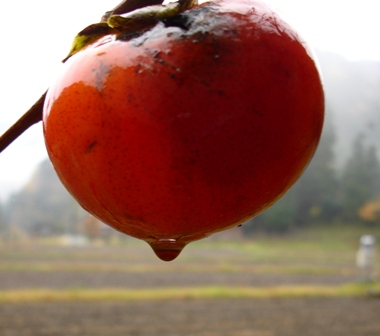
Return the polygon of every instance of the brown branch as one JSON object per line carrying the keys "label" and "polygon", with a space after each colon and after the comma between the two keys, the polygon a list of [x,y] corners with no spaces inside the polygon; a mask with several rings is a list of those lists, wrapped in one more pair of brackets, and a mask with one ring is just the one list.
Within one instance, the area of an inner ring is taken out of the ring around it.
{"label": "brown branch", "polygon": [[[40,98],[23,116],[0,137],[0,153],[6,148],[17,138],[28,129],[28,128],[42,120],[42,114],[44,102],[46,95],[46,91]],[[133,10],[147,6],[160,4],[163,3],[163,0],[124,0],[112,10],[106,13],[103,17],[108,17],[114,14],[124,14]]]}
{"label": "brown branch", "polygon": [[30,127],[35,124],[42,120],[42,114],[43,108],[46,92],[39,98],[39,99],[20,119],[3,134],[0,138],[0,153],[6,148],[18,137],[25,131]]}
{"label": "brown branch", "polygon": [[165,1],[163,0],[124,0],[119,4],[112,10],[106,12],[103,16],[101,20],[101,22],[107,22],[107,19],[112,15],[119,15],[127,13],[135,10],[141,8],[148,6],[161,4]]}
{"label": "brown branch", "polygon": [[156,5],[164,3],[163,2],[163,0],[124,0],[112,10],[112,14],[124,14],[137,9],[152,5]]}

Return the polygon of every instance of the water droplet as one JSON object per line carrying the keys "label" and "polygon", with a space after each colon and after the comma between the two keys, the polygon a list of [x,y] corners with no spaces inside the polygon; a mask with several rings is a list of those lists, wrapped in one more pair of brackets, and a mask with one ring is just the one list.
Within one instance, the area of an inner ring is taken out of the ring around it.
{"label": "water droplet", "polygon": [[181,252],[186,245],[186,242],[181,241],[176,239],[156,239],[158,240],[148,241],[148,243],[158,257],[159,258],[164,261],[171,261],[175,259]]}

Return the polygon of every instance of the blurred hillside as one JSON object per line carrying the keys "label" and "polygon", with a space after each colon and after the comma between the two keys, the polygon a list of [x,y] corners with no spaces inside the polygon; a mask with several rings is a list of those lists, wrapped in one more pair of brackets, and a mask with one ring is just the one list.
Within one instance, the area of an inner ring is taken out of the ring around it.
{"label": "blurred hillside", "polygon": [[[244,234],[249,235],[259,230],[280,233],[285,233],[297,228],[323,223],[341,222],[358,223],[380,226],[380,166],[379,162],[380,140],[380,62],[350,62],[338,55],[326,52],[318,52],[326,93],[326,121],[322,139],[317,154],[303,176],[285,196],[271,208],[243,226]],[[0,230],[7,232],[16,228],[24,233],[31,235],[44,235],[70,233],[76,233],[87,213],[79,207],[60,183],[49,161],[47,160],[40,164],[27,185],[2,205],[0,216]]]}
{"label": "blurred hillside", "polygon": [[70,233],[76,233],[79,224],[87,214],[77,203],[66,190],[59,180],[49,160],[47,159],[37,167],[36,171],[27,184],[23,189],[13,195],[10,200],[6,203],[3,212],[3,216],[4,226],[17,228],[29,235],[44,235]]}
{"label": "blurred hillside", "polygon": [[335,151],[337,164],[342,165],[349,156],[354,141],[358,134],[363,134],[365,143],[369,145],[374,145],[379,152],[380,148],[380,66],[380,62],[370,61],[365,61],[355,62],[346,60],[342,56],[328,52],[320,52],[317,53],[322,73],[325,89],[327,106],[327,118],[329,122],[333,124],[336,138]]}

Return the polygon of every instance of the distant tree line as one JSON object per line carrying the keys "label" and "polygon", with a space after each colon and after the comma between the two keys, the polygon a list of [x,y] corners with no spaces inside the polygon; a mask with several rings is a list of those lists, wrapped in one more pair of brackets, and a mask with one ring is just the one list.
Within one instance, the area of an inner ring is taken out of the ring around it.
{"label": "distant tree line", "polygon": [[333,125],[327,120],[319,146],[315,156],[309,166],[301,177],[291,189],[276,203],[269,209],[243,225],[244,234],[249,235],[259,231],[275,233],[285,233],[298,228],[324,223],[333,223],[340,222],[353,224],[358,223],[370,225],[380,225],[380,166],[376,147],[372,145],[366,145],[366,139],[365,134],[358,134],[353,142],[351,152],[349,157],[342,167],[338,168],[335,159],[334,146],[336,138]]}
{"label": "distant tree line", "polygon": [[20,191],[12,195],[8,201],[3,206],[3,218],[7,233],[17,229],[24,232],[25,234],[33,236],[42,236],[69,233],[77,233],[78,229],[78,224],[88,215],[77,203],[66,190],[59,180],[49,160],[45,159],[38,167],[35,173],[25,187]]}

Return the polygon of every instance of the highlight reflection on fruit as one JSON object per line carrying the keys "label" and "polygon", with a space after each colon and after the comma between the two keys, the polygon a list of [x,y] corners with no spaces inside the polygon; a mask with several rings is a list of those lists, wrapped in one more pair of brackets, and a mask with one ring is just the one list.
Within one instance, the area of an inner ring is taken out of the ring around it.
{"label": "highlight reflection on fruit", "polygon": [[[297,32],[267,5],[259,0],[216,0],[173,13],[156,15],[153,20],[140,20],[131,31],[128,25],[128,17],[111,17],[103,27],[102,34],[68,59],[62,74],[50,88],[46,97],[43,120],[45,140],[50,158],[63,184],[84,208],[104,222],[118,230],[149,243],[162,260],[173,260],[187,243],[242,223],[267,208],[286,192],[302,173],[316,150],[323,122],[324,98],[320,77],[310,50]],[[167,11],[163,5],[154,11]]]}

